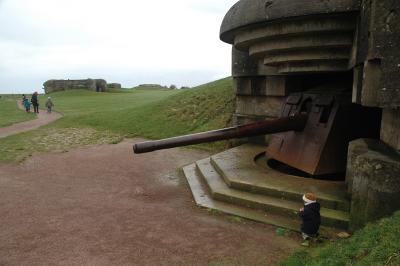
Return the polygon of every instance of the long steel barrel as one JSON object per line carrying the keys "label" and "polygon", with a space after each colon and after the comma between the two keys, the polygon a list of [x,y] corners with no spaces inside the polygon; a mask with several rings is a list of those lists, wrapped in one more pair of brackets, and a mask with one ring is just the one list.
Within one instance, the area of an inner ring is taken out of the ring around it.
{"label": "long steel barrel", "polygon": [[135,154],[150,152],[157,150],[165,149],[202,143],[211,142],[229,139],[246,137],[290,131],[302,131],[306,124],[308,116],[305,114],[299,114],[297,115],[269,120],[261,121],[245,125],[243,125],[205,132],[158,140],[145,142],[134,144],[133,149]]}

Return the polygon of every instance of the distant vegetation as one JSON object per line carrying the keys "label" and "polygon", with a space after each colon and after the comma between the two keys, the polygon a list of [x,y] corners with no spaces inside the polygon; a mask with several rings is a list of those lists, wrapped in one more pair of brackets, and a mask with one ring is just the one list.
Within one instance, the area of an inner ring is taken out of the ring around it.
{"label": "distant vegetation", "polygon": [[14,96],[7,96],[1,95],[0,100],[0,127],[4,127],[15,123],[26,121],[34,119],[36,115],[32,113],[27,113],[17,107],[16,100],[21,98]]}
{"label": "distant vegetation", "polygon": [[[117,143],[125,137],[161,138],[219,128],[229,124],[233,111],[234,97],[230,77],[188,90],[153,89],[147,90],[130,90],[124,93],[99,93],[83,90],[75,90],[52,93],[51,96],[55,105],[55,110],[63,113],[64,117],[52,124],[37,130],[8,137],[0,140],[0,154],[5,155],[0,157],[0,161],[18,161],[23,159],[35,152],[50,151],[63,151],[80,145],[108,143]],[[224,147],[224,143],[213,144],[199,146],[205,149],[218,150]],[[43,94],[40,98],[42,106],[47,96]]]}
{"label": "distant vegetation", "polygon": [[164,86],[156,84],[142,84],[132,88],[132,90],[158,90],[169,89],[169,87],[168,86]]}
{"label": "distant vegetation", "polygon": [[170,90],[177,89],[190,89],[190,87],[184,86],[183,86],[180,88],[173,84],[169,86],[164,86],[157,84],[142,84],[132,88],[133,89],[172,89]]}
{"label": "distant vegetation", "polygon": [[334,266],[349,265],[357,265],[361,266],[372,265],[387,265],[389,266],[400,265],[400,211],[390,218],[383,219],[376,223],[367,225],[365,228],[357,232],[351,238],[334,242],[318,248],[304,250],[297,252],[284,262],[279,266],[311,266],[330,265]]}

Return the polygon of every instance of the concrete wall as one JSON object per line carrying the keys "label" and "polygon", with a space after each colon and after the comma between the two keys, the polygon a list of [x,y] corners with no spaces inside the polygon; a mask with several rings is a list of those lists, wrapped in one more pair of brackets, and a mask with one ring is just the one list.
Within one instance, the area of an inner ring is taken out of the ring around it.
{"label": "concrete wall", "polygon": [[105,80],[101,79],[88,79],[84,80],[50,80],[46,81],[43,85],[44,87],[45,93],[50,93],[60,91],[78,89],[84,89],[101,92],[105,92],[107,87],[107,83]]}
{"label": "concrete wall", "polygon": [[350,229],[354,231],[361,228],[369,222],[375,221],[381,218],[392,215],[395,211],[400,209],[400,155],[396,153],[388,146],[377,140],[359,139],[350,143],[348,160],[347,180],[352,198],[350,216]]}
{"label": "concrete wall", "polygon": [[400,120],[399,116],[400,100],[400,51],[398,47],[400,43],[400,1],[386,0],[362,0],[360,10],[359,24],[353,48],[353,57],[351,61],[354,69],[353,102],[366,106],[379,107],[383,109],[383,113],[381,135],[381,140],[396,150],[400,150],[400,145],[399,134],[400,128],[399,124]]}
{"label": "concrete wall", "polygon": [[[345,85],[353,88],[352,101],[360,105],[383,109],[380,140],[356,140],[350,144],[346,180],[349,190],[352,195],[351,222],[352,229],[357,229],[367,223],[388,215],[400,207],[400,130],[400,1],[396,0],[278,0],[241,0],[234,5],[226,15],[220,30],[220,39],[233,45],[232,60],[232,72],[236,97],[236,106],[234,121],[238,124],[279,116],[283,99],[292,92],[314,88],[321,84],[332,84],[344,79]],[[333,73],[333,79],[325,79],[327,71]],[[266,139],[254,138],[249,141],[266,141]],[[317,82],[313,83],[315,77]]]}

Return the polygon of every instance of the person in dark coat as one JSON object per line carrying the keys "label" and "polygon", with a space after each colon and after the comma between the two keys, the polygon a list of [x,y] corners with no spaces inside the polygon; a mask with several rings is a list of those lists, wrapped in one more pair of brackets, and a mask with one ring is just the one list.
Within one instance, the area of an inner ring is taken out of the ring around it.
{"label": "person in dark coat", "polygon": [[31,102],[34,108],[34,112],[37,113],[39,113],[39,109],[38,94],[37,92],[34,92],[31,98]]}
{"label": "person in dark coat", "polygon": [[299,214],[302,219],[301,231],[304,242],[301,244],[304,246],[309,246],[309,241],[310,239],[318,237],[318,233],[321,222],[320,211],[320,205],[317,201],[316,196],[312,193],[307,193],[303,195],[304,207],[300,209],[300,213]]}

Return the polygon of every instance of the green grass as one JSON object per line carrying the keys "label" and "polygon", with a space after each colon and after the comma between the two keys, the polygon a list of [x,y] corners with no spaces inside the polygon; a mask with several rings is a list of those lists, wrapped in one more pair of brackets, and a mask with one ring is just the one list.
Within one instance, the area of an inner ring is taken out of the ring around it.
{"label": "green grass", "polygon": [[300,251],[294,254],[288,259],[280,264],[282,266],[315,266],[324,265],[328,266],[355,265],[363,266],[374,265],[400,265],[400,212],[398,212],[392,217],[383,219],[376,223],[367,225],[366,227],[355,233],[350,239],[339,240],[321,247]]}
{"label": "green grass", "polygon": [[7,97],[7,98],[2,96],[0,99],[0,127],[5,127],[11,125],[15,123],[31,120],[36,118],[36,116],[32,113],[27,113],[24,111],[18,108],[16,103],[17,99],[16,97]]}
{"label": "green grass", "polygon": [[[230,77],[188,90],[150,89],[137,89],[122,93],[98,93],[82,90],[64,91],[51,94],[56,111],[63,113],[64,117],[53,123],[37,130],[0,139],[0,154],[6,154],[0,157],[0,162],[21,161],[35,152],[52,151],[61,151],[81,145],[109,143],[117,143],[125,137],[142,137],[154,139],[162,138],[225,127],[230,121],[234,107],[234,96]],[[220,142],[197,147],[215,151],[225,147],[226,142]],[[40,96],[40,106],[43,107],[47,96]]]}
{"label": "green grass", "polygon": [[[182,91],[176,90],[135,90],[130,93],[95,93],[87,91],[71,91],[56,93],[52,95],[56,110],[61,112],[66,116],[54,124],[58,127],[77,127],[81,128],[90,127],[99,130],[106,130],[130,137],[141,136],[149,138],[156,138],[165,137],[211,129],[226,125],[233,113],[233,95],[230,79],[224,79],[189,90]],[[45,103],[45,98],[40,100]]]}
{"label": "green grass", "polygon": [[118,143],[122,140],[122,136],[105,131],[99,131],[89,128],[63,128],[45,127],[40,129],[15,135],[4,139],[0,139],[0,162],[15,162],[22,161],[36,152],[63,152],[69,149],[84,145],[97,144],[114,144]]}

